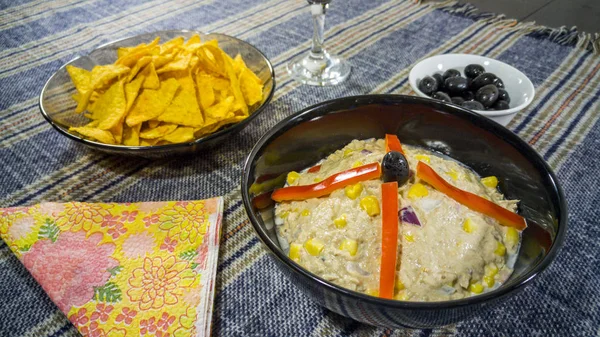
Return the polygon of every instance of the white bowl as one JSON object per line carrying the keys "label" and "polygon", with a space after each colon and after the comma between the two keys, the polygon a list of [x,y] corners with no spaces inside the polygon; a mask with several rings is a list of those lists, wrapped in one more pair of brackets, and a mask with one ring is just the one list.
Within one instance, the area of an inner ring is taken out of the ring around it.
{"label": "white bowl", "polygon": [[495,73],[503,82],[511,100],[509,109],[497,111],[483,111],[475,110],[475,112],[487,117],[503,125],[507,125],[517,112],[529,105],[534,98],[535,94],[535,90],[533,84],[522,72],[511,66],[500,61],[482,56],[466,54],[443,54],[424,59],[416,64],[411,70],[409,76],[409,82],[413,90],[420,96],[425,97],[429,97],[418,89],[418,84],[420,80],[426,76],[430,76],[436,73],[442,74],[449,69],[457,69],[464,77],[464,68],[470,64],[478,64],[483,66],[487,72]]}

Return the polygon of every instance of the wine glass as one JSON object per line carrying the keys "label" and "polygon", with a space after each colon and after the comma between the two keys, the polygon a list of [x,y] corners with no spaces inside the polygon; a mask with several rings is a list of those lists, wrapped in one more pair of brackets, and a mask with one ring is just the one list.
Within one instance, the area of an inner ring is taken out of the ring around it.
{"label": "wine glass", "polygon": [[308,0],[313,20],[314,31],[312,41],[312,47],[308,54],[300,55],[291,60],[287,66],[288,73],[296,80],[302,83],[317,86],[327,86],[339,84],[345,80],[350,73],[351,67],[347,61],[338,56],[329,54],[324,47],[324,23],[325,15],[331,0]]}

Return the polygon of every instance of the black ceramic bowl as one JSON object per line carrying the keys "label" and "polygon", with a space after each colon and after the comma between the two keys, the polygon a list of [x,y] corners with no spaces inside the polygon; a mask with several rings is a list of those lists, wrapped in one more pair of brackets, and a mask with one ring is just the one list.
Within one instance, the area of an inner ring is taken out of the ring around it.
{"label": "black ceramic bowl", "polygon": [[[397,328],[402,327],[422,328],[440,326],[460,321],[470,315],[479,314],[513,295],[529,284],[553,261],[565,236],[567,225],[567,206],[561,189],[554,174],[545,162],[532,148],[513,133],[496,123],[460,107],[424,98],[394,95],[373,95],[341,98],[316,105],[299,112],[281,122],[260,139],[248,157],[244,168],[241,186],[244,205],[255,231],[283,273],[299,288],[315,301],[335,312],[368,324]],[[521,199],[518,213],[537,222],[550,233],[552,243],[546,250],[538,232],[531,227],[524,231],[522,244],[513,275],[505,284],[496,290],[466,299],[440,302],[408,302],[382,299],[347,290],[314,275],[290,260],[280,248],[274,232],[273,207],[259,210],[251,192],[255,192],[257,179],[265,186],[265,179],[308,167],[354,139],[381,138],[387,133],[398,135],[402,143],[426,147],[449,156],[466,164],[483,176],[494,175],[500,179],[499,187],[508,199]]]}

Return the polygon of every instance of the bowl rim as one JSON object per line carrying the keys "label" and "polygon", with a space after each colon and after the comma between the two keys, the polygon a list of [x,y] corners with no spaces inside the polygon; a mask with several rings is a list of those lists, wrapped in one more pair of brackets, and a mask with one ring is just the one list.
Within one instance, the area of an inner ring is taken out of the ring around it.
{"label": "bowl rim", "polygon": [[[54,72],[45,83],[39,95],[38,104],[40,112],[46,121],[62,134],[79,143],[103,150],[126,152],[131,152],[131,154],[143,154],[144,152],[155,151],[171,150],[188,147],[208,142],[227,133],[242,129],[262,112],[263,112],[273,97],[276,89],[276,82],[274,69],[271,62],[262,51],[249,43],[232,36],[220,33],[206,33],[195,30],[182,29],[176,30],[162,30],[135,35],[111,41],[103,44],[95,48],[86,54],[77,56],[68,61]],[[68,65],[83,57],[87,57],[96,50],[110,46],[126,40],[147,35],[151,36],[162,33],[196,33],[204,35],[223,36],[235,40],[239,43],[246,45],[257,51],[266,62],[271,78],[273,84],[272,89],[269,94],[263,102],[255,111],[242,121],[231,125],[221,130],[204,137],[187,142],[160,145],[142,146],[137,146],[115,145],[102,143],[80,137],[65,130],[48,115],[44,108],[43,97],[50,83],[59,72]]]}
{"label": "bowl rim", "polygon": [[[478,58],[484,60],[490,60],[503,65],[515,72],[517,75],[522,76],[525,80],[527,85],[531,87],[531,96],[530,100],[519,105],[505,110],[496,111],[472,110],[473,111],[484,116],[491,117],[495,117],[508,115],[516,113],[527,107],[535,98],[535,87],[529,78],[522,72],[516,68],[506,63],[493,58],[481,55],[473,54],[450,53],[448,54],[440,54],[425,58],[421,60],[411,67],[409,74],[409,83],[414,92],[418,95],[425,98],[430,98],[428,96],[419,90],[416,84],[416,79],[415,68],[424,62],[429,60],[438,58],[442,59],[448,56],[462,56]],[[413,85],[413,79],[415,83]]]}
{"label": "bowl rim", "polygon": [[[276,258],[292,271],[320,284],[324,288],[337,294],[368,302],[372,304],[396,309],[427,310],[455,308],[479,304],[505,297],[529,284],[553,262],[562,246],[566,235],[568,210],[564,193],[555,174],[542,157],[528,144],[522,140],[515,134],[500,124],[472,111],[450,103],[414,96],[390,94],[367,95],[349,96],[326,101],[307,107],[279,122],[259,139],[244,162],[241,180],[241,190],[244,207],[252,225],[259,238],[272,254]],[[477,127],[493,133],[507,142],[529,158],[529,162],[540,165],[551,179],[553,189],[557,195],[559,204],[557,211],[560,212],[559,227],[552,245],[545,258],[536,266],[522,277],[521,281],[510,286],[502,286],[492,291],[463,299],[446,301],[424,302],[412,302],[374,297],[347,289],[325,280],[310,272],[294,262],[272,243],[267,233],[258,226],[258,219],[255,215],[248,190],[243,186],[251,184],[250,169],[251,163],[259,151],[278,134],[306,121],[321,117],[330,113],[326,107],[347,101],[354,102],[355,107],[361,100],[365,100],[365,105],[372,104],[384,104],[386,100],[398,103],[415,103],[441,107],[448,113],[458,116],[463,119],[475,119]]]}

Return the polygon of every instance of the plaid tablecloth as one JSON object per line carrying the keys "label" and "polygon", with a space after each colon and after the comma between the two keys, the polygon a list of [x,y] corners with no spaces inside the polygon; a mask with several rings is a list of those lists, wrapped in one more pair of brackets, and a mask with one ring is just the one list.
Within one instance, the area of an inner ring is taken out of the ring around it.
{"label": "plaid tablecloth", "polygon": [[[596,336],[600,331],[600,192],[600,125],[599,121],[600,64],[598,36],[584,35],[573,29],[550,29],[475,12],[471,6],[446,2],[417,4],[412,1],[360,0],[333,0],[326,22],[327,43],[331,50],[346,57],[354,65],[350,79],[342,85],[327,89],[302,86],[291,80],[285,71],[286,60],[308,49],[311,23],[305,0],[131,0],[127,1],[105,0],[2,0],[0,10],[0,206],[27,205],[42,201],[92,201],[115,202],[198,199],[226,195],[224,228],[219,267],[213,331],[216,335],[237,336],[380,335],[409,336],[451,335],[480,336]],[[316,306],[279,274],[252,231],[242,206],[238,187],[242,161],[252,146],[274,123],[298,110],[321,101],[342,96],[371,93],[411,93],[406,77],[412,64],[424,57],[442,53],[472,53],[490,56],[518,67],[534,82],[537,92],[534,102],[510,123],[509,128],[531,144],[555,169],[564,187],[570,209],[570,227],[564,247],[553,265],[533,285],[491,313],[443,328],[432,330],[389,330],[363,325]],[[37,100],[45,80],[63,63],[108,41],[145,32],[182,28],[225,33],[246,40],[265,52],[275,66],[278,86],[274,98],[267,110],[245,129],[213,150],[185,158],[156,161],[109,156],[80,147],[53,130],[38,112]],[[8,249],[0,241],[0,336],[73,336],[78,334]]]}

